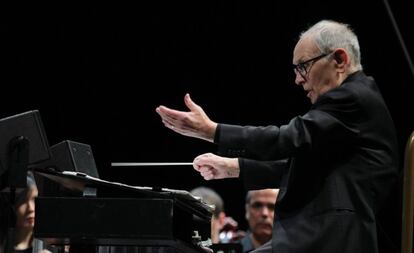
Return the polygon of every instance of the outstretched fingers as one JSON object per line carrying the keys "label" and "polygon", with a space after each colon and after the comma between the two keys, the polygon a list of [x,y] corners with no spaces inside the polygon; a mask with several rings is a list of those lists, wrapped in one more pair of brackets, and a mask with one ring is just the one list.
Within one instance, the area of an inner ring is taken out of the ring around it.
{"label": "outstretched fingers", "polygon": [[166,121],[172,122],[176,121],[185,117],[186,112],[175,110],[164,106],[160,106],[156,108],[156,112],[160,115],[163,120],[168,120]]}
{"label": "outstretched fingers", "polygon": [[187,120],[188,116],[187,117],[188,112],[179,111],[165,107],[166,106],[159,106],[156,110],[156,111],[160,116],[164,125],[165,126],[175,131],[176,132],[184,134],[187,132],[191,131],[191,128],[189,128],[187,123],[188,119]]}
{"label": "outstretched fingers", "polygon": [[189,111],[198,111],[202,108],[194,102],[192,100],[189,94],[187,93],[184,98],[185,105],[191,110]]}

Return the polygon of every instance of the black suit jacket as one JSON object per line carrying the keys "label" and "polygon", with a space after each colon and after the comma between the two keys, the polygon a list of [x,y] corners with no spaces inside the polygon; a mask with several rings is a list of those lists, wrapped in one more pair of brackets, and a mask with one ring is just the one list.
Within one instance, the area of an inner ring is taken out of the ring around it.
{"label": "black suit jacket", "polygon": [[[219,145],[219,150],[222,155],[244,157],[239,159],[242,179],[247,189],[254,189],[276,187],[281,189],[276,205],[272,244],[274,253],[330,253],[334,252],[351,253],[378,253],[375,215],[387,196],[398,172],[398,161],[397,140],[393,123],[387,108],[373,79],[360,72],[356,72],[348,77],[340,86],[321,95],[309,111],[304,115],[293,118],[288,124],[280,127],[272,126],[264,127],[238,126],[222,124],[218,126],[215,142]],[[257,160],[265,161],[278,160],[277,162],[257,162]]]}

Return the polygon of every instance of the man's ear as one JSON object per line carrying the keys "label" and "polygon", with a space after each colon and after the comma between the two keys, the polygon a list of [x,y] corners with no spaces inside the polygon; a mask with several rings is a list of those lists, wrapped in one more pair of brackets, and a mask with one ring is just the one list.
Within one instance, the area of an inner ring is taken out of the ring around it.
{"label": "man's ear", "polygon": [[338,54],[337,50],[334,54],[334,60],[339,64],[343,62],[342,58],[340,54],[339,52]]}
{"label": "man's ear", "polygon": [[344,49],[340,48],[339,48],[335,50],[334,55],[334,59],[337,63],[338,64],[347,63],[349,62],[349,58],[348,54]]}
{"label": "man's ear", "polygon": [[333,59],[334,59],[336,63],[336,67],[340,69],[345,69],[343,68],[347,65],[349,65],[349,60],[350,62],[349,56],[346,50],[342,48],[337,48],[333,54]]}
{"label": "man's ear", "polygon": [[250,214],[248,206],[248,204],[246,204],[245,209],[245,216],[246,220],[249,220],[249,216]]}

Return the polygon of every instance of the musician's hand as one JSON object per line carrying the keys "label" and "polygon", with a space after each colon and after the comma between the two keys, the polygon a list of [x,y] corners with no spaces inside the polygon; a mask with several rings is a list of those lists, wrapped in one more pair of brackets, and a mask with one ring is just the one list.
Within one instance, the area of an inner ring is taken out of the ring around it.
{"label": "musician's hand", "polygon": [[228,158],[215,155],[211,153],[207,153],[199,156],[194,159],[193,165],[194,169],[200,172],[201,176],[203,176],[205,180],[218,179],[237,177],[239,177],[240,172],[238,160],[237,158]]}
{"label": "musician's hand", "polygon": [[214,141],[214,137],[217,126],[217,123],[211,121],[202,108],[191,100],[190,95],[186,94],[184,98],[185,105],[191,110],[187,112],[175,110],[164,106],[160,106],[156,108],[156,112],[160,115],[165,126],[180,134],[187,136],[198,138],[212,142]]}
{"label": "musician's hand", "polygon": [[202,246],[199,247],[205,252],[208,253],[213,253],[214,252],[211,248]]}

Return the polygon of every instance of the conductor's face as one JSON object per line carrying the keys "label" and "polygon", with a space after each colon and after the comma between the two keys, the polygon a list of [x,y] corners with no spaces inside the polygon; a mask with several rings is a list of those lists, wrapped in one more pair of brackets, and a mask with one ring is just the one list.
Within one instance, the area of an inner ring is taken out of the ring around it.
{"label": "conductor's face", "polygon": [[320,51],[313,40],[305,37],[298,42],[294,50],[293,60],[294,70],[296,76],[295,83],[302,86],[306,93],[312,104],[315,103],[319,96],[337,86],[336,81],[336,74],[335,65],[333,62],[331,52],[324,53]]}

